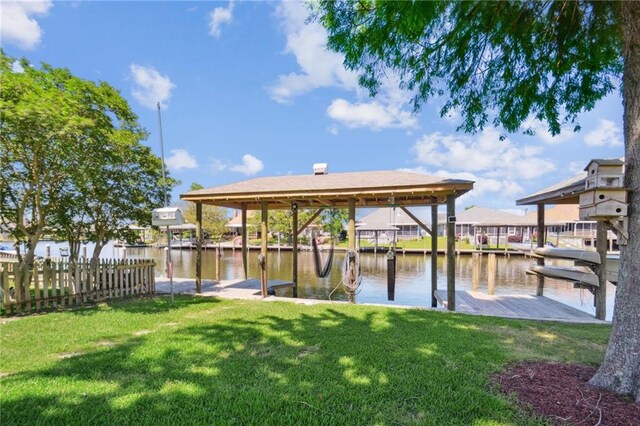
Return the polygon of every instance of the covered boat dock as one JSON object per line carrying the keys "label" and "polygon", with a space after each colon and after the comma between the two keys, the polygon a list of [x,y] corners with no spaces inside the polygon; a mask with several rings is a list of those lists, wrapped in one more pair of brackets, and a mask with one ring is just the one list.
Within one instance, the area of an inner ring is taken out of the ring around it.
{"label": "covered boat dock", "polygon": [[[221,186],[187,192],[180,199],[196,203],[196,292],[200,294],[202,286],[202,204],[238,209],[242,210],[242,255],[245,277],[247,279],[247,250],[246,219],[248,210],[261,210],[261,256],[262,273],[260,278],[262,298],[268,295],[267,249],[268,219],[269,210],[290,210],[292,214],[292,233],[293,257],[292,284],[294,297],[297,297],[298,274],[297,268],[298,235],[318,217],[324,208],[348,208],[348,247],[350,252],[356,252],[356,208],[377,207],[398,207],[407,213],[410,206],[431,206],[432,228],[437,231],[438,205],[447,205],[447,308],[455,311],[455,199],[473,188],[473,181],[444,178],[422,174],[397,171],[375,171],[336,173],[318,172],[314,170],[314,174],[256,178]],[[437,258],[432,255],[431,284],[432,306],[436,307],[437,273]],[[300,226],[298,220],[298,209],[316,209],[310,220]],[[419,223],[432,238],[432,253],[437,253],[437,234],[425,225]]]}

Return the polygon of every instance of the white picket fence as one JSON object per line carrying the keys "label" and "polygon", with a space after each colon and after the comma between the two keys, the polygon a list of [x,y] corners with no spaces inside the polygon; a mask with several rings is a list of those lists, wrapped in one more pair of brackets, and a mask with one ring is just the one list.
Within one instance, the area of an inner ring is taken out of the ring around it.
{"label": "white picket fence", "polygon": [[130,296],[140,294],[150,294],[155,292],[155,279],[154,270],[155,264],[152,260],[136,259],[102,259],[93,267],[88,259],[81,259],[75,262],[70,262],[66,259],[51,259],[37,260],[31,270],[15,260],[0,259],[0,287],[3,291],[3,303],[5,314],[38,311],[42,309],[72,306],[94,301]]}

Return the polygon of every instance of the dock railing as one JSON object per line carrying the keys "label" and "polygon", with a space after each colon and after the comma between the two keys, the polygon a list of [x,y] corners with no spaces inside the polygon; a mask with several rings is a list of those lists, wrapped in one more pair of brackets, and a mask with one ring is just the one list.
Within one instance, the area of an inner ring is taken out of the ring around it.
{"label": "dock railing", "polygon": [[25,263],[0,259],[0,286],[5,314],[38,311],[45,309],[72,306],[100,300],[112,299],[141,294],[150,294],[155,292],[155,264],[152,260],[138,259],[101,259],[94,263],[87,259],[80,259],[74,262],[64,259],[47,258],[35,260],[33,267],[27,267]]}

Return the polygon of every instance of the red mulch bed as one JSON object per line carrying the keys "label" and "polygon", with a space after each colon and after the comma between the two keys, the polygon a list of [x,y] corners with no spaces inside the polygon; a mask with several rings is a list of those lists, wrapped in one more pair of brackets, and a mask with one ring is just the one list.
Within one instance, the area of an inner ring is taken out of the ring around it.
{"label": "red mulch bed", "polygon": [[611,393],[593,388],[587,382],[596,372],[595,368],[581,365],[544,362],[527,362],[513,365],[507,370],[493,377],[503,392],[508,395],[514,394],[520,404],[536,415],[545,417],[555,424],[562,425],[601,425],[640,426],[640,405]]}

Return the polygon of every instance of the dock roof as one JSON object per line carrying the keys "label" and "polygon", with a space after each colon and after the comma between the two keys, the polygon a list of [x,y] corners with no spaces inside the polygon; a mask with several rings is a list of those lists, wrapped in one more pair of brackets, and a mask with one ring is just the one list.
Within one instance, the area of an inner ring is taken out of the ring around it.
{"label": "dock roof", "polygon": [[294,201],[302,208],[336,207],[340,208],[347,207],[349,199],[355,199],[359,207],[379,207],[392,205],[425,205],[445,203],[448,195],[460,196],[473,188],[473,181],[454,179],[450,179],[422,174],[399,171],[366,171],[364,172],[332,173],[320,175],[297,175],[256,178],[217,187],[191,191],[181,195],[182,200],[233,208],[241,208],[244,203],[249,210],[259,209],[262,202],[266,202],[269,209],[289,209]]}
{"label": "dock roof", "polygon": [[541,190],[535,193],[516,201],[516,205],[552,204],[579,204],[579,193],[584,191],[585,186],[586,172],[582,172],[570,178]]}

